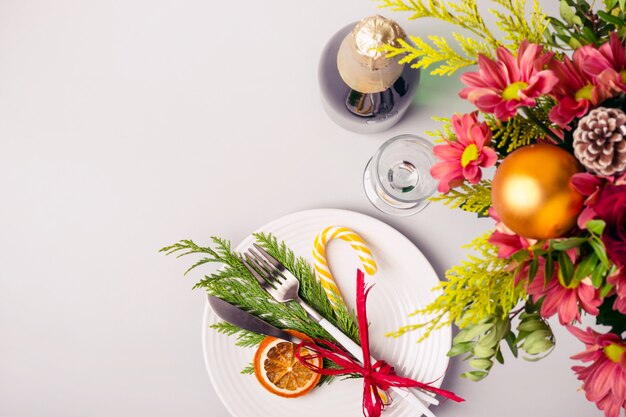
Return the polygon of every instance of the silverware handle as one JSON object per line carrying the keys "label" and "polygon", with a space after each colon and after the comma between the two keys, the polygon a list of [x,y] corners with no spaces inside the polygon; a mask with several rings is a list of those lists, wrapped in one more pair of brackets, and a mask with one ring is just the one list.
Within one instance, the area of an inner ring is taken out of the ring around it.
{"label": "silverware handle", "polygon": [[[326,330],[351,354],[363,364],[363,354],[361,346],[353,341],[326,319],[322,318],[318,323]],[[439,403],[436,399],[424,393],[418,391],[421,395],[405,389],[394,387],[392,387],[392,391],[396,393],[402,398],[407,401],[413,406],[420,411],[427,417],[436,417],[415,395],[417,395],[425,401],[429,403]],[[376,359],[370,356],[371,363],[376,362]]]}
{"label": "silverware handle", "polygon": [[315,322],[320,323],[320,322],[325,319],[314,309],[305,302],[301,300],[298,302],[300,305]]}

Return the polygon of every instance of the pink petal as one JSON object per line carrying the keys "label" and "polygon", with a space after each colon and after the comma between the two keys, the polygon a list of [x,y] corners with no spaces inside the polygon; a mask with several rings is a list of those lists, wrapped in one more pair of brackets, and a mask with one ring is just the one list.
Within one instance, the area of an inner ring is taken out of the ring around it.
{"label": "pink petal", "polygon": [[[490,89],[472,89],[464,98],[471,102],[475,105],[481,110],[490,113],[492,113],[496,105],[503,101],[502,100],[501,96]],[[463,93],[466,89],[460,93]],[[463,95],[460,96],[463,98]]]}
{"label": "pink petal", "polygon": [[574,290],[565,289],[561,291],[562,295],[562,301],[558,304],[558,309],[559,320],[562,325],[571,324],[574,320],[579,318],[579,314],[577,302],[577,298]]}
{"label": "pink petal", "polygon": [[[560,296],[554,296],[546,295],[541,308],[541,315],[546,318],[552,317],[557,311],[560,301]],[[533,282],[534,283],[535,279]],[[539,298],[541,297],[536,297]]]}
{"label": "pink petal", "polygon": [[585,331],[576,327],[572,325],[568,325],[567,330],[581,341],[587,345],[591,344],[595,342],[595,338],[588,332],[590,331]]}
{"label": "pink petal", "polygon": [[[483,78],[488,80],[496,86],[502,89],[507,87],[508,83],[503,74],[501,65],[498,62],[494,61],[483,55],[479,55],[478,60],[478,64],[481,71],[483,72],[484,76]],[[507,50],[502,47],[498,48]],[[511,52],[506,51],[507,54]]]}
{"label": "pink petal", "polygon": [[526,39],[520,45],[517,59],[518,63],[521,73],[521,80],[528,82],[535,68],[534,66],[535,62],[541,51],[541,49],[538,45],[529,43]]}
{"label": "pink petal", "polygon": [[515,58],[508,49],[500,47],[497,51],[497,56],[500,61],[504,64],[504,69],[506,72],[506,81],[508,85],[521,80],[521,75],[519,70],[517,66],[517,62]]}
{"label": "pink petal", "polygon": [[436,179],[439,179],[440,181],[438,185],[438,191],[442,193],[448,193],[453,183],[454,184],[461,184],[456,180],[463,180],[463,172],[461,168],[460,164],[452,166],[448,163],[439,163],[432,166],[430,170],[431,176]]}
{"label": "pink petal", "polygon": [[601,302],[596,290],[592,285],[580,284],[577,289],[577,293],[580,300],[582,308],[588,313],[592,315],[598,315],[599,313],[598,307]]}
{"label": "pink petal", "polygon": [[495,108],[493,112],[495,116],[499,119],[503,121],[507,121],[517,113],[517,109],[520,103],[515,100],[509,101],[501,101]]}
{"label": "pink petal", "polygon": [[523,248],[520,242],[519,236],[515,235],[509,235],[498,231],[494,231],[489,238],[488,242],[498,247],[498,257],[503,259],[509,257]]}
{"label": "pink petal", "polygon": [[474,124],[476,125],[473,125],[468,133],[471,140],[477,147],[480,150],[484,147],[486,139],[483,132],[482,126],[478,124]]}
{"label": "pink petal", "polygon": [[481,172],[478,166],[474,163],[469,164],[463,168],[463,175],[466,179],[472,183],[477,183],[481,178]]}
{"label": "pink petal", "polygon": [[488,79],[486,79],[478,72],[468,72],[461,75],[460,79],[463,83],[470,87],[474,87],[483,88],[485,87],[490,88],[499,88],[495,83],[490,83]]}
{"label": "pink petal", "polygon": [[433,147],[433,152],[436,157],[441,160],[460,160],[464,151],[459,147],[446,144],[447,145],[437,145]]}
{"label": "pink petal", "polygon": [[456,175],[462,175],[462,169],[460,161],[443,161],[435,164],[431,167],[430,172],[431,176],[437,179],[442,178],[450,173],[454,173]]}
{"label": "pink petal", "polygon": [[483,90],[477,94],[472,94],[468,96],[468,100],[472,102],[477,107],[482,111],[489,113],[493,113],[496,107],[501,103],[502,103],[502,99],[500,95],[496,94],[491,91],[487,91]]}
{"label": "pink petal", "polygon": [[600,73],[606,69],[612,68],[611,62],[608,61],[606,57],[602,55],[599,51],[594,48],[587,48],[583,51],[581,51],[581,59],[583,59],[583,68],[585,72],[591,77],[595,77],[595,75]]}
{"label": "pink petal", "polygon": [[484,158],[481,164],[482,167],[487,168],[492,166],[496,164],[498,157],[496,153],[492,148],[488,147],[484,147],[482,150],[482,154]]}
{"label": "pink petal", "polygon": [[603,184],[603,181],[599,178],[589,173],[578,173],[571,176],[570,183],[577,191],[586,196],[589,196],[596,192]]}
{"label": "pink petal", "polygon": [[555,74],[550,70],[543,70],[533,75],[529,81],[529,87],[523,90],[523,93],[528,97],[532,97],[532,98],[549,93],[557,84],[559,80]]}

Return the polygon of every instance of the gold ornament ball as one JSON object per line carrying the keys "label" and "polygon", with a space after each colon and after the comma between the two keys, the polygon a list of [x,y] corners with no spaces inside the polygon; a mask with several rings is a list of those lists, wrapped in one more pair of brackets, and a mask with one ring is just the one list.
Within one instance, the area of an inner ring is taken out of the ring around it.
{"label": "gold ornament ball", "polygon": [[548,239],[562,236],[574,226],[583,205],[584,197],[570,186],[570,178],[582,169],[574,156],[559,147],[548,144],[535,144],[518,149],[505,158],[497,170],[493,180],[492,189],[493,207],[504,224],[520,236],[535,239]]}

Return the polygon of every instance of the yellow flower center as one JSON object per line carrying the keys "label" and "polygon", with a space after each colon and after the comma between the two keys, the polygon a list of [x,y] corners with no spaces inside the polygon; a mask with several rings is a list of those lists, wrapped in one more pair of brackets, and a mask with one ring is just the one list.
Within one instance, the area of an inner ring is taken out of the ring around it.
{"label": "yellow flower center", "polygon": [[527,82],[519,81],[509,85],[505,88],[502,94],[502,98],[505,100],[519,100],[519,92],[524,89],[528,87]]}
{"label": "yellow flower center", "polygon": [[464,149],[461,160],[462,167],[466,167],[469,163],[478,159],[478,149],[476,145],[474,144],[470,144]]}
{"label": "yellow flower center", "polygon": [[603,348],[603,350],[607,358],[616,363],[620,362],[621,357],[626,350],[626,346],[616,344],[612,344]]}
{"label": "yellow flower center", "polygon": [[626,84],[626,70],[622,70],[620,73],[621,77],[622,77],[622,81]]}
{"label": "yellow flower center", "polygon": [[585,99],[591,101],[592,101],[593,95],[592,97],[593,85],[589,84],[578,90],[575,94],[575,99],[578,101]]}

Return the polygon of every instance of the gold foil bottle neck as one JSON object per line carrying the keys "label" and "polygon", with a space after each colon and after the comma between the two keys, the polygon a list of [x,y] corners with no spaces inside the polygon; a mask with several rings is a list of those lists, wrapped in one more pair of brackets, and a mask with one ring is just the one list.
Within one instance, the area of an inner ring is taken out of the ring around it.
{"label": "gold foil bottle neck", "polygon": [[356,57],[368,66],[371,70],[375,70],[383,68],[389,65],[389,59],[385,57],[386,52],[378,50],[386,44],[391,44],[398,47],[397,39],[406,37],[405,33],[399,25],[395,21],[376,15],[361,20],[355,27],[350,35],[354,38],[354,42],[353,46],[356,53]]}
{"label": "gold foil bottle neck", "polygon": [[386,44],[398,46],[397,39],[406,37],[404,30],[394,21],[379,15],[374,15],[361,20],[345,38],[340,46],[337,57],[338,70],[342,78],[350,88],[363,93],[374,93],[381,92],[389,88],[401,75],[404,65],[398,63],[398,57],[386,58],[386,52],[379,50]]}

